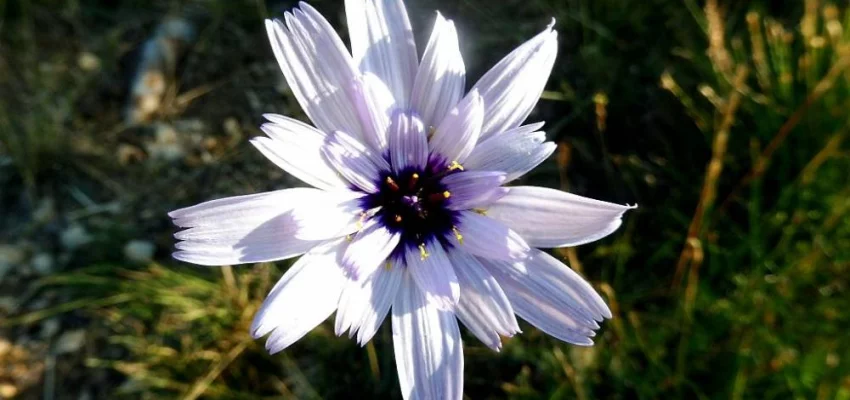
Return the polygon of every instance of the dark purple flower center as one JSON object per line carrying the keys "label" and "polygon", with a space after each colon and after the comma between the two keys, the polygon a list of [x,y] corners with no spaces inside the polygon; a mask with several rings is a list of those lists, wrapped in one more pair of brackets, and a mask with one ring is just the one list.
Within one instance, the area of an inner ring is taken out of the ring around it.
{"label": "dark purple flower center", "polygon": [[401,234],[400,244],[393,253],[393,257],[402,257],[406,248],[416,248],[422,244],[435,239],[439,241],[445,246],[451,246],[445,238],[451,234],[457,223],[458,213],[446,208],[446,202],[452,195],[440,181],[443,177],[456,171],[444,168],[439,168],[445,172],[435,172],[436,168],[429,167],[424,170],[408,169],[396,174],[389,171],[382,173],[378,192],[365,196],[362,201],[363,210],[368,210],[380,207],[379,211],[374,216],[381,224],[392,232]]}

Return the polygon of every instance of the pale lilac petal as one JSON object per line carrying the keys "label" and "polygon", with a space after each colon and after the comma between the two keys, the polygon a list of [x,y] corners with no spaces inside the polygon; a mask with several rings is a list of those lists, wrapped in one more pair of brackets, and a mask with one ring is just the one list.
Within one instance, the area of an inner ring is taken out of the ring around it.
{"label": "pale lilac petal", "polygon": [[392,308],[392,324],[395,358],[403,399],[431,399],[460,400],[463,395],[463,372],[464,364],[461,337],[455,316],[451,311],[441,310],[433,305],[419,287],[414,282],[406,273]]}
{"label": "pale lilac petal", "polygon": [[526,257],[530,249],[524,240],[518,234],[499,222],[490,218],[471,211],[464,211],[460,213],[456,235],[450,235],[449,239],[457,249],[477,256],[503,260],[520,260]]}
{"label": "pale lilac petal", "polygon": [[326,144],[322,149],[323,153],[328,161],[336,168],[339,173],[355,186],[368,193],[374,193],[378,191],[378,184],[381,174],[390,170],[390,166],[385,159],[350,136],[343,132],[337,131],[328,137]]}
{"label": "pale lilac petal", "polygon": [[552,30],[554,20],[545,30],[510,53],[483,76],[473,87],[479,91],[484,101],[484,121],[479,140],[483,140],[493,134],[517,127],[526,119],[539,99],[551,72],[557,53],[557,32]]}
{"label": "pale lilac petal", "polygon": [[250,142],[265,156],[280,168],[311,186],[327,190],[347,188],[348,184],[325,159],[322,155],[321,149],[326,139],[325,133],[294,119],[278,115],[269,114],[265,117],[272,122],[263,124],[260,128],[270,137],[254,137]]}
{"label": "pale lilac petal", "polygon": [[597,322],[612,316],[606,304],[587,281],[557,259],[539,250],[533,250],[527,260],[513,263],[483,259],[479,259],[500,283],[518,316],[552,336],[571,343],[583,345],[591,345],[595,331],[599,326]]}
{"label": "pale lilac petal", "polygon": [[356,280],[362,280],[373,274],[376,270],[386,264],[387,259],[400,240],[400,233],[392,232],[378,223],[376,219],[371,219],[361,231],[357,233],[343,256],[343,265],[352,278]]}
{"label": "pale lilac petal", "polygon": [[390,88],[398,102],[403,108],[407,107],[418,63],[417,51],[411,26],[403,0],[345,0],[345,8],[351,41],[353,58],[363,72],[371,72],[380,78]]}
{"label": "pale lilac petal", "polygon": [[442,245],[434,240],[424,244],[424,247],[417,249],[413,247],[406,250],[405,257],[406,266],[418,286],[435,307],[449,310],[454,308],[458,301],[460,295],[457,277]]}
{"label": "pale lilac petal", "polygon": [[404,271],[403,265],[397,265],[390,268],[380,268],[373,274],[366,279],[360,281],[349,279],[340,297],[336,318],[335,331],[338,336],[349,329],[349,336],[353,337],[356,333],[358,342],[362,347],[374,336],[388,313],[399,288]]}
{"label": "pale lilac petal", "polygon": [[[297,234],[306,219],[297,213],[315,202],[334,202],[333,195],[318,189],[306,188],[295,188],[251,195],[233,197],[210,201],[169,213],[175,225],[186,229],[175,234],[175,238],[182,240],[176,244],[177,251],[172,255],[179,260],[202,265],[226,265],[281,260],[302,254],[320,242],[317,236],[310,240],[299,239]],[[331,223],[341,231],[348,222],[343,220],[331,221],[322,217],[316,222]],[[320,239],[329,239],[335,236],[329,235]]]}
{"label": "pale lilac petal", "polygon": [[394,116],[391,123],[389,137],[391,162],[394,172],[399,173],[409,167],[413,167],[419,170],[424,170],[428,160],[428,146],[426,133],[421,120],[416,115],[409,112],[403,112],[399,111]]}
{"label": "pale lilac petal", "polygon": [[436,127],[450,110],[457,104],[463,95],[465,83],[465,67],[459,47],[457,33],[453,22],[444,18],[441,14],[437,13],[435,24],[417,72],[411,96],[411,106],[419,112],[426,127]]}
{"label": "pale lilac petal", "polygon": [[272,332],[266,343],[266,347],[270,353],[279,352],[302,337],[331,315],[336,309],[344,281],[342,271],[337,259],[346,242],[342,239],[317,247],[299,259],[284,275],[271,291],[256,314],[251,327],[251,334],[255,339]]}
{"label": "pale lilac petal", "polygon": [[476,145],[464,164],[465,168],[469,170],[500,171],[507,173],[506,183],[526,174],[551,156],[557,147],[553,142],[545,142],[545,133],[533,130],[541,127],[542,123],[523,126],[494,135]]}
{"label": "pale lilac petal", "polygon": [[358,137],[360,136],[360,127],[355,109],[345,90],[357,73],[355,65],[335,32],[323,18],[313,13],[306,15],[300,10],[295,14],[286,13],[286,24],[279,20],[266,20],[266,26],[272,48],[282,71],[294,95],[306,114],[320,130],[327,132],[338,130],[345,130]]}
{"label": "pale lilac petal", "polygon": [[489,271],[474,257],[459,251],[451,251],[448,256],[455,268],[460,286],[461,295],[456,310],[456,314],[463,324],[480,340],[489,347],[498,351],[501,347],[501,336],[511,337],[520,330],[511,305],[501,287]]}
{"label": "pale lilac petal", "polygon": [[336,190],[334,191],[325,191],[322,195],[314,197],[309,204],[303,204],[292,211],[293,221],[296,225],[295,237],[304,240],[322,240],[344,236],[356,232],[362,225],[363,212],[361,203],[364,193],[346,190]]}
{"label": "pale lilac petal", "polygon": [[544,248],[574,246],[598,240],[614,232],[621,225],[623,213],[635,207],[605,202],[553,189],[528,186],[510,187],[508,194],[491,205],[487,210],[487,215],[503,223],[521,235],[530,246]]}
{"label": "pale lilac petal", "polygon": [[481,97],[476,90],[473,90],[444,117],[433,133],[430,142],[432,157],[439,156],[440,160],[433,160],[448,163],[455,161],[462,163],[472,151],[478,139],[483,120],[484,104]]}
{"label": "pale lilac petal", "polygon": [[487,207],[492,203],[499,199],[507,193],[509,189],[500,187],[505,180],[505,174],[501,172],[489,171],[465,171],[454,173],[443,178],[441,182],[451,194],[447,201],[447,208],[454,210],[464,210]]}
{"label": "pale lilac petal", "polygon": [[387,146],[387,137],[391,114],[396,110],[396,101],[384,82],[371,73],[367,73],[352,81],[349,87],[349,95],[352,102],[355,106],[362,129],[362,136],[365,142],[379,154],[385,153]]}

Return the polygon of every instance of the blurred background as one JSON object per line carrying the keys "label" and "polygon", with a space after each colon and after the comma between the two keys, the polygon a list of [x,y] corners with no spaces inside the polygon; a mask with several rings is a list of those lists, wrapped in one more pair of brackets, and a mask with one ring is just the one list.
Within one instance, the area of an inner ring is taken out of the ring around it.
{"label": "blurred background", "polygon": [[[466,396],[471,399],[713,398],[850,399],[850,145],[850,15],[845,1],[635,0],[505,0],[497,6],[488,1],[407,0],[421,53],[437,9],[457,23],[470,85],[507,52],[557,18],[561,50],[546,92],[530,120],[545,120],[548,138],[560,144],[557,153],[522,181],[620,203],[639,203],[618,232],[599,242],[555,252],[594,284],[614,312],[590,349],[566,345],[522,323],[524,333],[508,340],[499,354],[466,336]],[[0,399],[131,399],[400,398],[388,323],[365,349],[335,335],[327,323],[281,354],[270,357],[247,333],[253,313],[288,263],[206,269],[171,260],[174,231],[165,212],[211,199],[290,186],[298,183],[262,157],[246,140],[260,134],[261,113],[272,112],[305,118],[286,85],[268,45],[262,19],[280,15],[295,4],[276,0],[0,0]],[[319,0],[312,2],[347,40],[342,1]]]}

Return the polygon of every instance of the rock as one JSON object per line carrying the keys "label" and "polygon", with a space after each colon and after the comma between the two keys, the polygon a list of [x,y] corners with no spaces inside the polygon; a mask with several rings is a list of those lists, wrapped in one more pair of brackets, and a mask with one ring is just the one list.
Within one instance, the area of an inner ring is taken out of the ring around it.
{"label": "rock", "polygon": [[140,50],[139,60],[134,77],[130,86],[129,102],[125,112],[125,121],[129,124],[149,123],[154,120],[163,107],[163,99],[169,87],[174,84],[173,79],[179,58],[194,41],[196,34],[194,25],[186,19],[172,17],[164,20],[159,26],[153,36],[144,42]]}
{"label": "rock", "polygon": [[59,331],[61,326],[60,322],[58,318],[51,318],[42,322],[41,326],[41,330],[40,334],[43,339],[47,339],[51,338],[56,335]]}
{"label": "rock", "polygon": [[187,151],[182,144],[179,139],[177,131],[173,126],[164,123],[160,123],[156,125],[154,141],[145,143],[145,147],[148,154],[151,159],[169,161],[176,161],[185,157]]}
{"label": "rock", "polygon": [[53,272],[55,263],[54,259],[51,254],[45,253],[39,253],[31,260],[31,264],[35,272],[40,275],[47,275]]}
{"label": "rock", "polygon": [[19,267],[26,261],[26,252],[20,246],[4,245],[0,245],[0,282],[3,278],[13,268]]}
{"label": "rock", "polygon": [[60,240],[62,244],[66,249],[71,250],[78,248],[91,242],[93,238],[83,226],[75,223],[63,231],[60,235]]}
{"label": "rock", "polygon": [[33,220],[41,224],[45,224],[53,220],[56,216],[55,201],[51,198],[44,198],[39,202],[38,207],[34,210],[33,215]]}
{"label": "rock", "polygon": [[99,70],[101,66],[101,62],[99,58],[94,54],[90,52],[84,51],[79,54],[77,61],[79,67],[83,70],[87,72],[95,72]]}
{"label": "rock", "polygon": [[53,352],[58,355],[61,354],[75,353],[81,349],[85,343],[85,338],[86,334],[84,329],[79,329],[77,330],[69,331],[62,334],[57,340]]}
{"label": "rock", "polygon": [[0,386],[0,398],[5,399],[10,399],[14,397],[18,394],[18,390],[16,386],[8,383],[2,383]]}
{"label": "rock", "polygon": [[6,313],[10,313],[18,307],[18,303],[15,297],[11,296],[0,297],[0,311]]}
{"label": "rock", "polygon": [[132,240],[125,245],[123,249],[124,256],[130,261],[136,263],[146,263],[152,260],[156,247],[152,242],[141,240]]}
{"label": "rock", "polygon": [[12,344],[8,341],[2,338],[0,338],[0,357],[4,356],[12,350]]}

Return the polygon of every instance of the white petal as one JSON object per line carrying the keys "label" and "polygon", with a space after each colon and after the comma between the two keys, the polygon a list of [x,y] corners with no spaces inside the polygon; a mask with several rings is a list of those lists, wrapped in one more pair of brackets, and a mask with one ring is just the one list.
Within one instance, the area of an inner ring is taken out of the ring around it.
{"label": "white petal", "polygon": [[406,9],[402,0],[345,0],[345,7],[351,42],[354,61],[360,66],[361,71],[374,73],[389,87],[400,105],[406,108],[409,100],[418,61],[416,47],[411,26]]}
{"label": "white petal", "polygon": [[424,170],[428,160],[428,146],[426,133],[421,120],[414,113],[398,111],[393,117],[389,135],[391,163],[394,171],[397,174],[410,167],[416,168],[418,170]]}
{"label": "white petal", "polygon": [[294,235],[297,239],[308,240],[322,240],[344,236],[357,231],[361,225],[362,212],[361,199],[364,193],[345,190],[337,190],[333,191],[326,191],[320,196],[316,196],[310,203],[296,209],[292,213],[294,222],[297,228]]}
{"label": "white petal", "polygon": [[500,172],[488,171],[463,171],[451,174],[442,179],[441,182],[450,193],[446,207],[452,210],[466,210],[476,208],[483,208],[488,206],[506,194],[509,189],[501,187],[505,180],[505,174]]}
{"label": "white petal", "polygon": [[290,174],[310,185],[325,190],[347,188],[348,184],[325,159],[322,155],[321,149],[326,139],[325,133],[294,119],[278,115],[268,114],[264,116],[272,122],[261,125],[261,129],[270,137],[255,137],[250,141],[261,153],[278,166]]}
{"label": "white petal", "polygon": [[[300,228],[311,219],[297,214],[310,209],[310,205],[319,202],[332,203],[336,200],[335,195],[321,190],[309,188],[295,188],[252,195],[233,197],[210,201],[169,213],[176,225],[187,229],[177,233],[174,237],[183,241],[176,244],[178,251],[173,256],[180,260],[202,265],[227,265],[278,260],[289,258],[303,253],[319,243],[315,240],[299,239],[297,235]],[[316,222],[332,224],[341,231],[347,222],[343,220],[333,221],[317,215]],[[322,239],[328,239],[335,236],[330,234]],[[321,239],[314,234],[313,239]]]}
{"label": "white petal", "polygon": [[251,329],[252,337],[258,338],[273,332],[265,344],[271,354],[281,351],[299,339],[327,318],[336,309],[344,281],[341,268],[337,261],[339,253],[345,244],[345,240],[338,240],[316,248],[297,261],[284,275],[271,291],[255,316]]}
{"label": "white petal", "polygon": [[528,260],[512,263],[483,259],[479,259],[500,283],[516,312],[519,316],[552,336],[571,343],[586,345],[592,344],[590,337],[595,335],[594,330],[599,328],[597,321],[612,317],[610,311],[602,299],[587,281],[557,259],[539,250],[533,250]]}
{"label": "white petal", "polygon": [[623,213],[634,207],[620,205],[597,200],[553,189],[529,186],[510,187],[508,194],[492,204],[487,211],[487,215],[503,223],[521,235],[530,246],[547,248],[579,245],[597,240],[611,234],[621,225]]}
{"label": "white petal", "polygon": [[465,67],[459,47],[457,33],[453,22],[445,19],[441,14],[437,13],[435,24],[417,72],[411,96],[411,106],[419,112],[426,127],[436,127],[450,110],[456,105],[463,95],[465,83]]}
{"label": "white petal", "polygon": [[375,193],[380,189],[377,185],[382,174],[389,171],[390,167],[386,160],[372,150],[368,149],[355,139],[343,132],[337,131],[328,137],[327,142],[322,151],[326,158],[337,170],[340,174],[357,187],[369,193]]}
{"label": "white petal", "polygon": [[484,100],[485,114],[480,139],[482,140],[493,134],[517,127],[526,119],[539,99],[551,72],[557,52],[557,32],[552,30],[554,20],[545,30],[510,53],[483,76],[473,87],[479,91]]}
{"label": "white petal", "polygon": [[477,256],[503,260],[520,260],[526,257],[530,248],[519,235],[498,221],[471,211],[462,211],[460,215],[457,227],[460,238],[456,235],[450,236],[450,242],[460,250]]}
{"label": "white petal", "polygon": [[476,258],[459,251],[450,251],[449,256],[459,279],[461,295],[456,311],[457,316],[469,330],[487,346],[498,351],[501,347],[500,335],[509,337],[520,331],[513,309],[501,287],[492,275]]}
{"label": "white petal", "polygon": [[401,283],[401,279],[404,273],[403,265],[398,265],[391,268],[381,268],[366,279],[361,281],[349,279],[339,301],[339,306],[336,316],[335,332],[340,335],[349,329],[349,336],[357,335],[357,341],[361,346],[366,344],[374,335],[387,315]]}
{"label": "white petal", "polygon": [[458,301],[460,295],[457,277],[442,245],[436,239],[424,244],[424,254],[421,249],[408,248],[405,254],[406,266],[413,279],[425,295],[437,308],[450,310],[454,308]]}
{"label": "white petal", "polygon": [[328,23],[310,7],[301,3],[307,14],[300,10],[295,10],[295,14],[286,13],[286,24],[278,20],[266,20],[266,26],[272,48],[282,71],[295,97],[307,115],[320,130],[327,132],[342,130],[349,132],[355,136],[360,137],[360,126],[354,107],[346,93],[346,88],[357,74],[357,70],[349,55],[338,36]]}
{"label": "white petal", "polygon": [[545,132],[533,131],[543,124],[539,123],[515,128],[492,136],[475,146],[471,153],[464,163],[464,167],[469,170],[500,171],[507,173],[506,181],[509,182],[522,176],[547,159],[554,152],[557,147],[553,142],[545,142]]}
{"label": "white petal", "polygon": [[[478,139],[483,121],[484,104],[481,97],[476,90],[473,90],[454,108],[446,115],[437,127],[430,141],[432,153],[432,161],[437,162],[449,163],[453,161],[463,162],[472,151]],[[439,159],[433,159],[436,155]]]}
{"label": "white petal", "polygon": [[355,235],[343,257],[343,266],[355,281],[365,279],[385,264],[386,260],[398,244],[400,239],[400,233],[390,231],[376,220],[372,218],[362,230]]}
{"label": "white petal", "polygon": [[463,391],[463,368],[464,364],[461,337],[455,316],[452,312],[438,309],[431,302],[406,273],[392,308],[393,343],[395,352],[395,358],[403,399],[427,400],[432,399],[461,400]]}
{"label": "white petal", "polygon": [[396,109],[396,101],[388,88],[381,80],[371,73],[366,73],[353,81],[349,87],[349,94],[351,101],[355,106],[362,129],[362,136],[365,142],[379,154],[383,154],[387,148],[387,138],[391,115]]}

